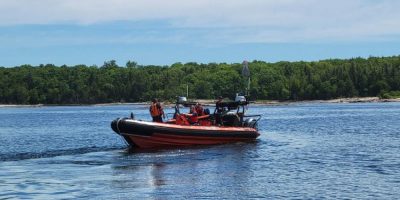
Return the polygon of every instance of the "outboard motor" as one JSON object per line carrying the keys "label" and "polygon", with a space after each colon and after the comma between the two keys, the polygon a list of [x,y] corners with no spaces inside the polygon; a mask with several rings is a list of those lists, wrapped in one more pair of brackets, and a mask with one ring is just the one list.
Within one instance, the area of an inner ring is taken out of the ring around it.
{"label": "outboard motor", "polygon": [[257,129],[258,128],[257,125],[257,120],[252,118],[249,118],[245,120],[243,125],[244,127],[248,127]]}
{"label": "outboard motor", "polygon": [[238,115],[234,112],[229,112],[225,114],[222,117],[222,121],[224,126],[240,126],[240,120]]}
{"label": "outboard motor", "polygon": [[236,93],[235,102],[246,102],[246,100],[245,96],[241,96],[237,94]]}
{"label": "outboard motor", "polygon": [[187,98],[185,97],[179,96],[177,100],[178,103],[186,103],[187,102]]}

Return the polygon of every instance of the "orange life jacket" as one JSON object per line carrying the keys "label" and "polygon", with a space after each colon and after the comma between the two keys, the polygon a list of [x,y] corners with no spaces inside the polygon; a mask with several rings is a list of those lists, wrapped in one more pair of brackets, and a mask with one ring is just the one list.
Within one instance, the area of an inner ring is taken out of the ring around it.
{"label": "orange life jacket", "polygon": [[157,103],[152,103],[150,108],[150,112],[152,117],[160,116],[162,114],[161,110],[157,105]]}
{"label": "orange life jacket", "polygon": [[189,118],[191,123],[197,123],[198,121],[197,113],[192,114]]}
{"label": "orange life jacket", "polygon": [[204,115],[204,111],[202,107],[200,106],[196,106],[195,109],[198,116],[200,116]]}
{"label": "orange life jacket", "polygon": [[190,124],[186,118],[185,114],[177,114],[176,117],[176,124],[181,125],[190,125]]}

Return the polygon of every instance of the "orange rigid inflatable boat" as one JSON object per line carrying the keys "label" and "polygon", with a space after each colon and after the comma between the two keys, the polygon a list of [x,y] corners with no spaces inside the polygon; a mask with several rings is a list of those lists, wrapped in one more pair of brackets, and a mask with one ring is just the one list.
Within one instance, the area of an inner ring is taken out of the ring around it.
{"label": "orange rigid inflatable boat", "polygon": [[177,146],[202,145],[220,144],[241,141],[247,141],[256,139],[259,135],[256,129],[245,127],[224,127],[210,126],[188,125],[188,126],[164,123],[148,122],[130,119],[118,119],[113,121],[112,126],[118,134],[120,134],[132,147],[149,148]]}
{"label": "orange rigid inflatable boat", "polygon": [[[257,123],[261,117],[260,115],[244,115],[245,107],[250,102],[246,101],[241,101],[229,102],[221,104],[224,110],[222,113],[216,113],[199,116],[196,122],[190,122],[190,114],[181,114],[179,110],[179,105],[189,106],[194,104],[192,103],[181,102],[177,101],[175,108],[174,118],[162,123],[137,120],[132,116],[131,118],[118,118],[112,121],[111,126],[114,131],[125,139],[131,147],[148,148],[159,148],[196,145],[208,145],[229,143],[243,141],[250,141],[254,140],[260,135],[257,130]],[[221,119],[217,125],[215,122],[217,117]]]}

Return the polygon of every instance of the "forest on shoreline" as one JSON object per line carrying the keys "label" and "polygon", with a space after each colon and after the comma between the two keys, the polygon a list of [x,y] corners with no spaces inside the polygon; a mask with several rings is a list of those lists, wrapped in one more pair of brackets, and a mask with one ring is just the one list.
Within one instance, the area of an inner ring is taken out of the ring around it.
{"label": "forest on shoreline", "polygon": [[[0,66],[0,104],[90,104],[124,102],[145,102],[155,97],[165,101],[172,101],[178,96],[185,96],[187,87],[189,91],[189,98],[196,99],[213,99],[219,95],[230,99],[237,93],[243,91],[247,85],[247,78],[242,76],[242,63],[215,63],[201,64],[193,62],[185,63],[176,63],[169,66],[139,65],[135,62],[129,60],[125,66],[118,66],[115,60],[107,61],[101,66],[88,66],[84,65],[68,66],[57,66],[50,64],[36,66],[24,65],[8,68]],[[310,62],[283,62],[269,63],[262,61],[253,61],[248,64],[251,77],[250,90],[251,100],[323,100],[346,97],[365,97],[396,98],[400,97],[400,55],[390,57],[380,57],[341,59],[333,59]]]}

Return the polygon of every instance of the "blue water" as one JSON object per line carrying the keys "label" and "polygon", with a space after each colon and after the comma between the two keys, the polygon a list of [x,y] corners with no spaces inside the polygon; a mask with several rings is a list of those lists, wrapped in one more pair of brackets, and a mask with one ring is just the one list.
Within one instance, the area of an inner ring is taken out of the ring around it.
{"label": "blue water", "polygon": [[201,147],[145,151],[128,151],[123,140],[110,129],[110,121],[117,117],[126,116],[132,111],[140,118],[150,120],[147,108],[142,106],[91,106],[69,107],[0,108],[0,199],[80,199],[213,199],[217,198],[232,199],[363,199],[399,199],[400,192],[400,103],[363,103],[359,104],[294,104],[282,106],[251,106],[248,113],[264,115],[259,125],[261,136],[256,142]]}

